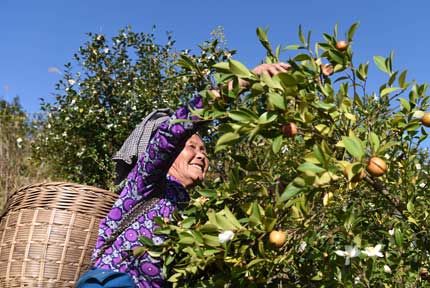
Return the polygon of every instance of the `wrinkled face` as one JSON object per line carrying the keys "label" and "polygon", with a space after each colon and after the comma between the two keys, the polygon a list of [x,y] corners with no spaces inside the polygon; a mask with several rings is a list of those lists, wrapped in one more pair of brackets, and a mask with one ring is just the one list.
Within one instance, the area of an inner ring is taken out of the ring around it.
{"label": "wrinkled face", "polygon": [[208,160],[205,146],[202,140],[198,135],[195,134],[187,140],[183,149],[174,162],[171,167],[168,174],[174,177],[186,188],[191,187],[203,180],[208,169]]}

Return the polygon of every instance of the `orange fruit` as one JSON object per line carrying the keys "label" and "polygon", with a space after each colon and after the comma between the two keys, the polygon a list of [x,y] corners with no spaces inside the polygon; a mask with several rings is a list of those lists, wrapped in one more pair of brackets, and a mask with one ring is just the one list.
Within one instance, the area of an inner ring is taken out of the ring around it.
{"label": "orange fruit", "polygon": [[337,42],[336,45],[336,49],[338,49],[340,51],[345,51],[348,47],[349,44],[347,44],[349,43],[343,40],[341,40]]}
{"label": "orange fruit", "polygon": [[427,127],[430,127],[430,112],[428,112],[424,114],[421,120],[422,124]]}
{"label": "orange fruit", "polygon": [[280,247],[281,247],[285,244],[286,240],[286,233],[283,231],[272,230],[269,236],[269,243],[279,248]]}
{"label": "orange fruit", "polygon": [[297,133],[297,127],[295,123],[291,122],[288,123],[283,125],[282,128],[282,132],[285,136],[290,138],[294,137]]}
{"label": "orange fruit", "polygon": [[384,175],[387,171],[387,166],[386,162],[382,159],[378,157],[371,157],[369,161],[367,167],[367,171],[373,176],[378,177]]}

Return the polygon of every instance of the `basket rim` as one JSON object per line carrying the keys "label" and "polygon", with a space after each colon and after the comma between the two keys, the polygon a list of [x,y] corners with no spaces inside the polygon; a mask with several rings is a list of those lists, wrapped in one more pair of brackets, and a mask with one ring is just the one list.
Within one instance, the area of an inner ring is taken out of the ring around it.
{"label": "basket rim", "polygon": [[74,189],[91,191],[93,193],[106,195],[106,197],[111,198],[117,198],[119,195],[112,191],[101,188],[95,186],[91,186],[86,184],[81,184],[72,182],[62,181],[41,181],[43,182],[34,183],[25,185],[18,188],[8,195],[3,211],[0,211],[0,220],[15,206],[12,199],[15,197],[19,197],[18,194],[26,190],[33,189],[40,187],[61,187]]}

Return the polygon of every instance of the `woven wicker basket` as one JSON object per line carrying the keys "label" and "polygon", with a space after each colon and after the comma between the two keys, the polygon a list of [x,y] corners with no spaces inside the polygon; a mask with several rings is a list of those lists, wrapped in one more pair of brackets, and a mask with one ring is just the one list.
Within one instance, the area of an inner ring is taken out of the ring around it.
{"label": "woven wicker basket", "polygon": [[97,236],[99,221],[108,213],[117,197],[115,193],[89,186],[60,182],[51,182],[26,186],[12,193],[6,205],[5,213],[0,218],[0,287],[73,287],[78,277],[88,269],[90,264],[90,258]]}

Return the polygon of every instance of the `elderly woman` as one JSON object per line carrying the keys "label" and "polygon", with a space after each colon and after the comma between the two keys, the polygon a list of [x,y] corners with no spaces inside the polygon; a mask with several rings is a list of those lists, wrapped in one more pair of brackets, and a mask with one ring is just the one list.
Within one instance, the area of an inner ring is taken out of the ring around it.
{"label": "elderly woman", "polygon": [[[126,184],[110,212],[101,222],[99,228],[99,235],[92,258],[94,262],[92,269],[81,277],[76,287],[162,287],[166,285],[161,268],[163,263],[147,254],[137,257],[129,255],[128,251],[141,245],[138,239],[140,235],[151,238],[155,244],[160,244],[165,240],[162,236],[154,233],[156,226],[153,221],[155,217],[171,219],[172,212],[177,208],[182,208],[180,204],[189,202],[188,189],[203,180],[208,169],[208,160],[204,143],[196,132],[198,128],[197,116],[191,116],[191,110],[203,107],[201,96],[196,96],[186,105],[177,110],[167,121],[161,123],[134,167],[128,175]],[[257,66],[253,71],[257,74],[266,73],[272,76],[280,72],[285,72],[289,66],[283,63],[270,65],[266,64]],[[174,121],[179,119],[192,121]],[[127,218],[126,224],[122,221]]]}

